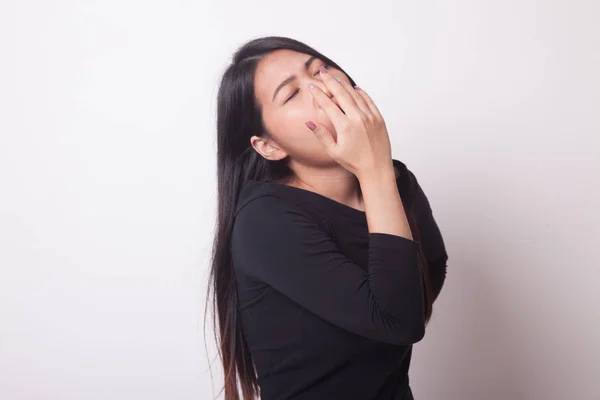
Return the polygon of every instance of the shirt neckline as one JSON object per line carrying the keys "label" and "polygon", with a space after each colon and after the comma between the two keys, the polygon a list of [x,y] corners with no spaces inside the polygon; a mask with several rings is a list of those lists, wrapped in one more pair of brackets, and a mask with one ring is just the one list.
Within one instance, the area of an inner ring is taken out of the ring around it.
{"label": "shirt neckline", "polygon": [[[361,220],[366,220],[366,212],[347,205],[331,198],[310,190],[274,181],[268,180],[266,181],[255,181],[265,184],[270,184],[276,187],[283,187],[291,192],[305,193],[309,196],[311,196],[315,199],[320,200],[340,209],[341,211],[346,213],[350,217],[355,217]],[[398,171],[398,175],[395,180],[397,187],[402,176],[402,169],[394,159],[394,166]]]}
{"label": "shirt neckline", "polygon": [[349,213],[354,214],[358,216],[366,216],[366,212],[347,205],[331,198],[323,195],[317,192],[302,188],[281,183],[274,181],[264,181],[264,183],[270,184],[274,185],[278,187],[285,187],[285,190],[298,191],[302,193],[307,193],[308,195],[324,201],[344,210]]}

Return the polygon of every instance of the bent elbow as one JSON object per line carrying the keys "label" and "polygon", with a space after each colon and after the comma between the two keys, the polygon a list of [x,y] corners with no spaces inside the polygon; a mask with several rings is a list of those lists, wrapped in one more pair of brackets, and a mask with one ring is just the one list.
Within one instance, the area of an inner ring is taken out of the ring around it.
{"label": "bent elbow", "polygon": [[411,345],[417,343],[423,339],[425,334],[425,324],[424,320],[415,321],[408,324],[406,324],[400,335],[398,335],[396,344],[401,345]]}
{"label": "bent elbow", "polygon": [[409,346],[419,342],[424,338],[425,332],[425,326],[415,326],[410,328],[406,327],[400,332],[398,332],[390,337],[385,341],[391,344],[401,346]]}
{"label": "bent elbow", "polygon": [[387,320],[390,328],[390,333],[394,332],[390,337],[390,342],[395,345],[402,345],[406,346],[414,344],[422,340],[425,334],[425,319],[423,315],[422,317],[416,317],[401,320],[395,319]]}
{"label": "bent elbow", "polygon": [[411,343],[409,344],[413,344],[416,343],[420,341],[424,338],[425,334],[425,324],[423,320],[423,323],[419,323],[414,326],[411,332],[409,339]]}
{"label": "bent elbow", "polygon": [[412,311],[410,315],[406,315],[402,322],[404,329],[402,329],[403,333],[401,339],[404,343],[401,344],[409,345],[414,344],[420,341],[424,338],[426,321],[425,316],[425,311],[423,307],[415,307]]}

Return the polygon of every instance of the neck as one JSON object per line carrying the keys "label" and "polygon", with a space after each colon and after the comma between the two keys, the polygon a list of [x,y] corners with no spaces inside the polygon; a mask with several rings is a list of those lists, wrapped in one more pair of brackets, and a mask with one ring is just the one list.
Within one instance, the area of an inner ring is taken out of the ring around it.
{"label": "neck", "polygon": [[364,211],[364,206],[359,182],[355,175],[350,172],[339,165],[328,167],[315,167],[304,165],[299,165],[291,161],[290,166],[294,172],[294,177],[289,181],[286,184],[315,192],[338,202],[359,210]]}

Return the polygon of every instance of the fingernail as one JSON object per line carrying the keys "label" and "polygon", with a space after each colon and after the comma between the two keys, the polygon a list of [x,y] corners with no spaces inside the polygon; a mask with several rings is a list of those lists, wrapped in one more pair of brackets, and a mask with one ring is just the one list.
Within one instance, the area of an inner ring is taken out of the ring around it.
{"label": "fingernail", "polygon": [[340,78],[336,76],[335,79],[336,81],[341,82],[341,78]]}
{"label": "fingernail", "polygon": [[309,89],[310,89],[314,88],[314,84],[310,83],[308,85]]}
{"label": "fingernail", "polygon": [[320,73],[324,74],[328,73],[328,72],[322,65],[319,69]]}
{"label": "fingernail", "polygon": [[309,121],[305,122],[306,126],[313,131],[316,129],[316,123],[315,125],[312,121]]}
{"label": "fingernail", "polygon": [[358,86],[354,86],[355,90],[361,90]]}

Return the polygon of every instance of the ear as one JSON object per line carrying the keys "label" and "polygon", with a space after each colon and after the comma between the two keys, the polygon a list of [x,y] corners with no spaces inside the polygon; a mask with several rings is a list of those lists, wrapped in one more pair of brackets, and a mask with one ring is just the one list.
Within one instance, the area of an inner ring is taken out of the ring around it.
{"label": "ear", "polygon": [[273,139],[262,136],[255,136],[257,135],[251,137],[250,142],[253,148],[267,160],[276,161],[284,159],[288,154]]}

